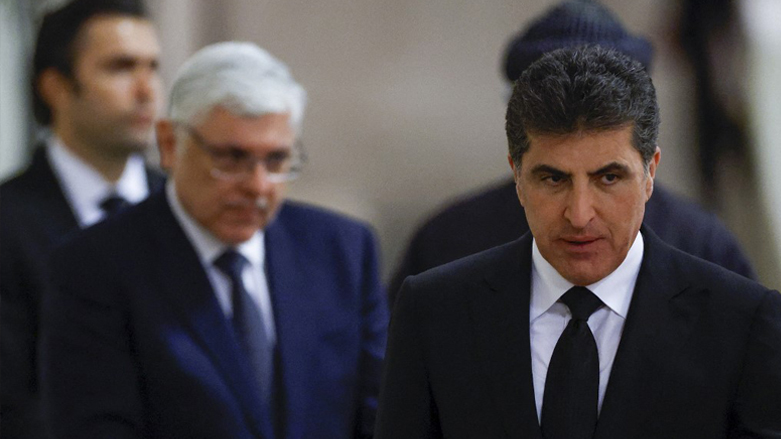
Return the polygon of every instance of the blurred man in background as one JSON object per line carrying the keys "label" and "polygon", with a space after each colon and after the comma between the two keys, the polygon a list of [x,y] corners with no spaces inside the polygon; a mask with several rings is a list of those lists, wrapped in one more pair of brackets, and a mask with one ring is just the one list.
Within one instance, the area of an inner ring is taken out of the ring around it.
{"label": "blurred man in background", "polygon": [[160,50],[155,30],[140,2],[131,0],[76,0],[44,16],[36,41],[32,78],[35,115],[39,122],[50,129],[51,136],[36,149],[29,167],[20,174],[0,186],[0,242],[1,348],[0,395],[3,438],[39,438],[45,433],[40,419],[36,348],[39,330],[39,312],[42,298],[47,294],[48,258],[55,245],[67,234],[95,223],[126,205],[138,202],[163,185],[162,174],[147,167],[142,156],[152,142],[153,124],[160,107],[161,83],[157,69]]}
{"label": "blurred man in background", "polygon": [[[510,179],[500,185],[471,196],[443,209],[420,227],[415,233],[391,281],[389,293],[391,307],[402,282],[406,277],[463,257],[516,239],[529,229],[523,208],[518,205],[514,182]],[[596,1],[586,0],[570,0],[559,4],[549,10],[511,40],[505,52],[504,73],[508,82],[513,83],[529,65],[545,53],[556,49],[587,44],[596,44],[615,49],[639,61],[650,71],[653,52],[651,44],[645,39],[629,34],[611,11]],[[654,195],[649,201],[644,221],[666,242],[689,253],[715,263],[750,278],[755,278],[754,271],[734,236],[714,215],[705,211],[695,204],[676,195],[657,183]]]}
{"label": "blurred man in background", "polygon": [[299,139],[306,94],[281,62],[253,44],[228,42],[203,48],[182,67],[173,85],[168,116],[156,125],[162,165],[171,173],[165,191],[88,231],[56,251],[53,262],[55,290],[45,305],[42,350],[44,400],[56,438],[230,438],[299,439],[368,437],[372,433],[388,317],[385,294],[380,285],[374,236],[366,226],[327,211],[284,200],[286,183],[298,175],[304,158]]}

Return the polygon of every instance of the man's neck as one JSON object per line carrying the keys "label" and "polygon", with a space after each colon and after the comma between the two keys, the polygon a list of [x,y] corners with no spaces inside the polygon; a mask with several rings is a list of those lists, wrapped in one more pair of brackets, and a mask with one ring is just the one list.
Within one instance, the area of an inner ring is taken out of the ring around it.
{"label": "man's neck", "polygon": [[60,129],[55,129],[54,134],[61,140],[62,145],[83,161],[95,169],[108,183],[116,183],[121,176],[124,170],[130,155],[129,153],[122,153],[118,151],[101,152],[101,149],[107,150],[111,148],[102,148],[87,144],[79,139],[68,130]]}

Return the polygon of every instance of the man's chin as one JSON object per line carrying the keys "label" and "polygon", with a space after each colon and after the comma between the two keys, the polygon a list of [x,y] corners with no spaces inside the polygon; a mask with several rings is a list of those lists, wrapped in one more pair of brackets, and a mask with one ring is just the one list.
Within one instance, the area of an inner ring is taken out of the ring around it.
{"label": "man's chin", "polygon": [[229,230],[222,231],[215,235],[220,241],[228,245],[239,245],[251,239],[257,231],[261,229],[260,227],[243,227],[239,228],[233,228]]}
{"label": "man's chin", "polygon": [[559,273],[564,278],[575,285],[582,286],[590,285],[599,281],[608,276],[615,268],[611,270],[607,267],[597,266],[593,260],[570,260],[565,264],[554,267]]}
{"label": "man's chin", "polygon": [[120,146],[120,150],[128,155],[133,154],[146,154],[151,148],[151,142],[125,142]]}

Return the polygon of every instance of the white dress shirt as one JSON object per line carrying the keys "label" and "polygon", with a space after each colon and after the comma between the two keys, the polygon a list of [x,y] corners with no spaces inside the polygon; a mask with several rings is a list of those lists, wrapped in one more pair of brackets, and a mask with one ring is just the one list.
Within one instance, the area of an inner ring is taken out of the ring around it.
{"label": "white dress shirt", "polygon": [[58,138],[53,136],[47,143],[47,157],[52,168],[61,185],[65,196],[82,229],[103,220],[105,213],[100,205],[103,200],[111,194],[117,193],[133,205],[145,199],[149,193],[144,159],[139,155],[131,155],[126,164],[122,174],[116,183],[112,184],[105,180],[99,172],[68,149]]}
{"label": "white dress shirt", "polygon": [[[226,317],[230,319],[233,315],[231,291],[231,283],[229,277],[214,265],[214,261],[229,247],[204,228],[183,208],[176,195],[175,182],[170,178],[166,185],[166,195],[174,215],[192,244],[207,274],[219,304]],[[250,262],[243,268],[242,277],[245,288],[262,315],[265,332],[269,336],[269,341],[273,346],[276,342],[274,318],[265,270],[265,245],[263,232],[259,230],[249,240],[233,248]]]}
{"label": "white dress shirt", "polygon": [[[551,264],[543,258],[535,241],[533,241],[532,256],[532,274],[530,308],[530,334],[533,380],[538,420],[541,420],[541,411],[548,368],[555,346],[571,317],[569,310],[566,305],[558,302],[559,298],[574,285],[562,277]],[[601,409],[609,378],[642,261],[644,248],[643,236],[638,232],[637,236],[622,264],[608,276],[597,282],[587,286],[605,305],[593,313],[587,322],[594,336],[598,350],[599,364],[599,390],[598,409]]]}

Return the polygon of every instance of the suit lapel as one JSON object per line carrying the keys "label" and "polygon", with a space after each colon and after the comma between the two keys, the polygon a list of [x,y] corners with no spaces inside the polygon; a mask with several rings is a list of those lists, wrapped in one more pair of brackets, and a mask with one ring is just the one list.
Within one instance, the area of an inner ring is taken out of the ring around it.
{"label": "suit lapel", "polygon": [[[313,367],[312,356],[317,349],[317,298],[309,297],[308,271],[304,263],[299,260],[295,237],[287,227],[285,222],[278,218],[265,231],[267,267],[267,274],[273,305],[277,335],[278,369],[278,392],[282,392],[284,408],[279,408],[284,415],[285,438],[303,438],[304,432],[300,430],[303,425],[301,420],[306,419],[307,413],[306,409],[310,402],[308,398],[312,393],[310,381],[318,377],[311,369]],[[278,216],[284,216],[284,208]]]}
{"label": "suit lapel", "polygon": [[71,207],[68,202],[58,179],[53,171],[46,155],[46,150],[43,146],[35,150],[28,172],[32,193],[36,194],[38,201],[35,207],[45,209],[46,214],[42,215],[38,212],[32,218],[39,218],[50,242],[57,242],[63,237],[78,229],[79,224]]}
{"label": "suit lapel", "polygon": [[166,180],[166,176],[157,169],[151,167],[147,165],[145,168],[145,171],[147,180],[147,184],[150,196],[155,193],[164,189]]}
{"label": "suit lapel", "polygon": [[644,257],[609,381],[597,427],[595,438],[632,437],[635,431],[648,423],[654,423],[652,407],[664,400],[664,392],[676,392],[659,379],[658,371],[665,369],[662,365],[669,362],[685,344],[707,301],[707,292],[691,288],[687,281],[686,275],[677,264],[670,248],[648,229],[644,227],[642,231],[645,243]]}
{"label": "suit lapel", "polygon": [[164,190],[147,200],[153,204],[147,211],[150,227],[159,243],[157,248],[166,249],[158,253],[159,259],[153,268],[159,271],[157,277],[160,283],[159,291],[169,302],[170,307],[178,312],[179,319],[185,323],[220,372],[222,377],[234,393],[244,410],[248,425],[252,426],[256,435],[267,438],[273,437],[273,429],[268,420],[259,415],[263,402],[254,385],[249,385],[254,381],[248,362],[241,353],[237,339],[215,296],[208,278],[194,249],[172,213]]}
{"label": "suit lapel", "polygon": [[477,294],[473,294],[470,309],[475,331],[475,357],[479,362],[483,372],[497,412],[500,416],[509,437],[541,438],[537,417],[532,376],[529,331],[529,307],[531,276],[531,234],[527,235],[505,247],[505,256],[487,272],[481,284],[477,286]]}
{"label": "suit lapel", "polygon": [[[32,217],[40,220],[44,231],[48,237],[50,242],[57,242],[80,227],[74,212],[67,199],[59,181],[54,172],[48,159],[45,146],[41,145],[35,150],[27,172],[32,190],[36,194],[37,204],[33,207],[37,209],[45,209],[46,215],[40,215],[41,211],[36,211]],[[146,171],[148,187],[150,195],[159,191],[165,186],[165,176],[155,169],[147,167]]]}

